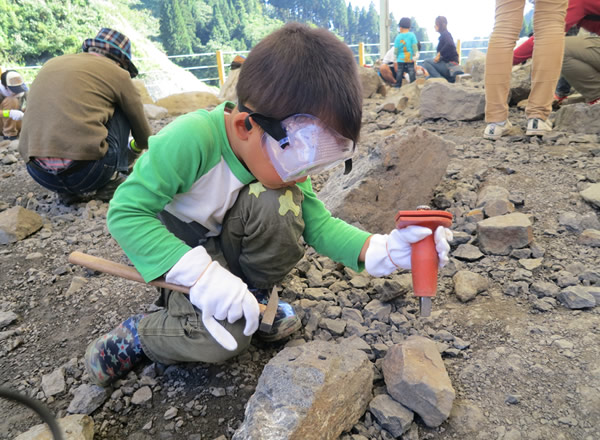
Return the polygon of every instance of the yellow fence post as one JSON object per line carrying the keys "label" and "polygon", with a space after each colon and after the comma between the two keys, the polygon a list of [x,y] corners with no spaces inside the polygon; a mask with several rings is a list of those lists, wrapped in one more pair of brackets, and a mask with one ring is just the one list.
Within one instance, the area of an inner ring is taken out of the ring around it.
{"label": "yellow fence post", "polygon": [[225,81],[225,72],[224,68],[223,55],[221,51],[222,50],[217,50],[216,53],[217,65],[219,80],[220,86],[224,86],[223,85]]}
{"label": "yellow fence post", "polygon": [[360,42],[358,46],[359,66],[364,66],[365,64],[365,54],[364,43]]}
{"label": "yellow fence post", "polygon": [[459,38],[457,41],[456,47],[458,55],[458,64],[461,64],[461,41]]}

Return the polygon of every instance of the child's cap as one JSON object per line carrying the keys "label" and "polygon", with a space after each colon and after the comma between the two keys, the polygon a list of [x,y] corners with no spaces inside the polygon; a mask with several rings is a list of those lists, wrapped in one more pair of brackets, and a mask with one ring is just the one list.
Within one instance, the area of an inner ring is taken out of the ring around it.
{"label": "child's cap", "polygon": [[407,29],[410,29],[411,27],[411,19],[407,17],[403,17],[399,22],[399,27]]}

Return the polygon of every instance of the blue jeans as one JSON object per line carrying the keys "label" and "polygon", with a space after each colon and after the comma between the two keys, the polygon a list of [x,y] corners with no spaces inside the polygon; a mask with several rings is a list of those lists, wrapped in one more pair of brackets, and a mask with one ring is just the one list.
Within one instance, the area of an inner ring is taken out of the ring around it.
{"label": "blue jeans", "polygon": [[108,130],[107,140],[108,148],[104,157],[98,160],[82,161],[75,161],[66,169],[55,171],[45,169],[32,160],[27,163],[27,170],[32,178],[40,185],[54,192],[66,194],[79,195],[98,190],[107,184],[116,171],[127,172],[128,168],[128,140],[130,129],[129,121],[125,115],[120,109],[116,108],[113,116],[106,125]]}
{"label": "blue jeans", "polygon": [[450,82],[454,82],[455,80],[450,74],[450,69],[451,63],[443,61],[435,62],[431,59],[428,59],[423,62],[423,66],[428,72],[430,77],[435,78],[443,77]]}
{"label": "blue jeans", "polygon": [[398,68],[396,75],[396,88],[401,86],[405,71],[409,76],[409,80],[411,83],[415,81],[416,77],[415,73],[414,64],[413,62],[408,63],[402,62],[397,62]]}

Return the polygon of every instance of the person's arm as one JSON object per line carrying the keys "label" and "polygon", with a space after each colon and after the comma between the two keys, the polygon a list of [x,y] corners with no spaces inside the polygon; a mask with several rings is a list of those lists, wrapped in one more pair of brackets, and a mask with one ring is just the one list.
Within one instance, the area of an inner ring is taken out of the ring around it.
{"label": "person's arm", "polygon": [[362,271],[364,267],[364,254],[363,249],[371,234],[351,225],[340,219],[332,216],[323,203],[315,194],[312,188],[311,179],[297,184],[304,194],[304,199],[302,206],[305,229],[303,234],[304,240],[318,252],[356,271]]}
{"label": "person's arm", "polygon": [[128,77],[122,80],[120,86],[121,89],[119,105],[127,117],[131,127],[131,131],[137,145],[140,149],[144,149],[148,148],[148,137],[152,134],[151,129],[145,114],[141,96],[131,79]]}
{"label": "person's arm", "polygon": [[120,185],[110,203],[107,219],[109,231],[147,282],[163,275],[177,263],[191,248],[169,231],[156,217],[177,194],[186,192],[193,184],[202,170],[204,152],[200,147],[195,130],[189,128],[202,123],[192,113],[180,118],[164,129],[156,136],[150,138],[151,148],[139,158],[134,169],[125,182]]}
{"label": "person's arm", "polygon": [[534,44],[534,35],[527,40],[516,48],[513,53],[513,65],[517,65],[526,61],[532,56]]}

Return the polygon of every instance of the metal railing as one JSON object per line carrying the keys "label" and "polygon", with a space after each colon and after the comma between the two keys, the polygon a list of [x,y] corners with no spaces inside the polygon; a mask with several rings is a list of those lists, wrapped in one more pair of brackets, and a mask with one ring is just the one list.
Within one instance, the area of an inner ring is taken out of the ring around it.
{"label": "metal railing", "polygon": [[[217,69],[217,76],[198,79],[203,82],[218,82],[219,86],[223,85],[226,79],[229,65],[225,63],[225,56],[230,56],[231,60],[236,55],[245,55],[250,51],[222,51],[218,50],[214,52],[198,53],[166,56],[167,59],[204,58],[210,57],[216,64],[203,64],[191,66],[178,66],[187,71]],[[379,51],[373,52],[367,52],[368,48],[379,47],[379,43],[359,43],[348,45],[355,55],[356,60],[360,66],[371,66],[375,61],[383,56]],[[467,59],[470,52],[475,49],[479,50],[485,53],[487,50],[488,39],[482,39],[480,40],[457,40],[456,44],[461,64]],[[435,49],[420,51],[420,58],[417,63],[421,63],[427,58],[432,58],[436,53]],[[23,66],[9,67],[4,70],[30,71],[41,69],[41,65],[37,66]],[[156,69],[142,70],[139,74],[141,79],[148,74],[164,71],[164,69]],[[155,59],[148,57],[134,57],[133,61],[151,61]],[[462,47],[467,43],[480,43],[484,45],[477,47]],[[435,47],[435,42],[421,42],[422,46],[429,47],[427,46]],[[26,75],[26,80],[31,79],[32,75]]]}

